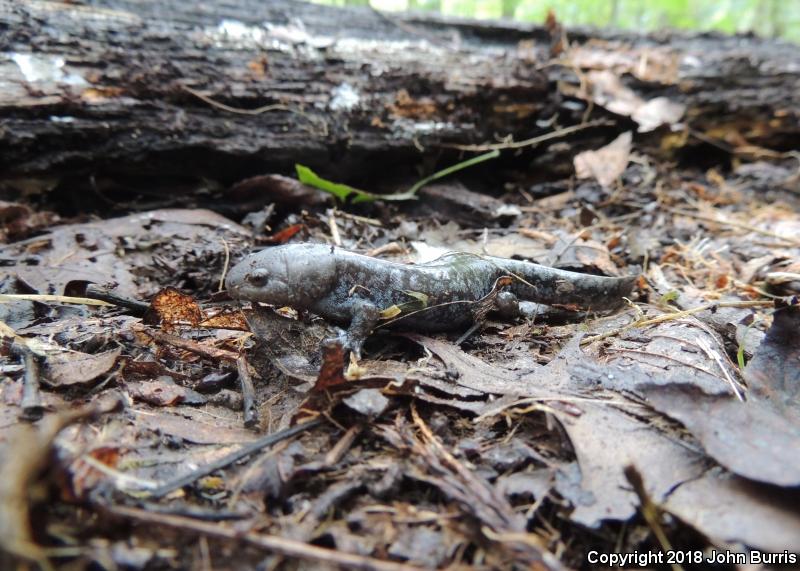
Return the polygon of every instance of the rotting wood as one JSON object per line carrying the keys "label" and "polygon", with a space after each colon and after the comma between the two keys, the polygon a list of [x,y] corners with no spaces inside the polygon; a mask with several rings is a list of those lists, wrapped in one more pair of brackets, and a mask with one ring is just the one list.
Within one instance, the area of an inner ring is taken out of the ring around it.
{"label": "rotting wood", "polygon": [[[291,173],[294,162],[306,163],[334,177],[386,184],[387,164],[396,176],[413,177],[422,151],[432,157],[457,156],[443,147],[512,143],[579,126],[586,120],[615,120],[613,124],[563,133],[590,146],[632,126],[630,120],[579,100],[587,79],[599,66],[622,77],[624,86],[649,102],[661,96],[687,109],[678,132],[651,134],[652,143],[681,152],[700,146],[705,154],[765,147],[772,153],[794,148],[800,134],[800,94],[792,87],[800,75],[800,54],[791,44],[748,37],[666,34],[643,36],[574,30],[567,33],[572,47],[553,60],[546,28],[505,22],[484,23],[433,16],[381,14],[367,9],[338,9],[289,1],[213,3],[202,11],[175,0],[147,4],[130,0],[100,0],[87,5],[1,0],[0,5],[0,85],[0,162],[6,186],[18,191],[18,176],[48,175],[74,190],[104,195],[171,194],[196,191],[201,178],[222,186],[265,171]],[[146,184],[156,177],[173,177],[162,189]]]}

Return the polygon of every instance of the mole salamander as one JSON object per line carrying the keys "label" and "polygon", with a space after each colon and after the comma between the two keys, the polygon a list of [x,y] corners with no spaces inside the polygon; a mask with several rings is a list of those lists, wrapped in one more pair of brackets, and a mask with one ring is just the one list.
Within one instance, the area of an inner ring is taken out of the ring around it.
{"label": "mole salamander", "polygon": [[556,269],[524,261],[466,253],[448,253],[433,261],[420,264],[404,264],[369,257],[324,244],[299,243],[272,247],[247,256],[231,270],[226,279],[227,290],[234,299],[308,310],[336,324],[349,326],[342,341],[358,355],[364,340],[382,320],[388,325],[411,330],[431,332],[452,330],[470,325],[480,318],[475,308],[487,300],[507,315],[513,313],[518,299],[547,304],[575,305],[592,310],[608,309],[621,304],[623,297],[631,293],[636,277],[604,277]]}

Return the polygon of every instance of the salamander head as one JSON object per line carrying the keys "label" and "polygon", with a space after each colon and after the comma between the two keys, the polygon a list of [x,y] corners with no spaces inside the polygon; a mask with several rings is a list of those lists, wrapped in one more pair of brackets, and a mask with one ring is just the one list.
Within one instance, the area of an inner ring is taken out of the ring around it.
{"label": "salamander head", "polygon": [[292,306],[299,309],[307,309],[333,289],[336,279],[336,268],[334,254],[329,247],[313,245],[297,244],[270,248],[248,256],[232,268],[226,279],[226,287],[230,295],[235,299],[259,302],[280,306]]}

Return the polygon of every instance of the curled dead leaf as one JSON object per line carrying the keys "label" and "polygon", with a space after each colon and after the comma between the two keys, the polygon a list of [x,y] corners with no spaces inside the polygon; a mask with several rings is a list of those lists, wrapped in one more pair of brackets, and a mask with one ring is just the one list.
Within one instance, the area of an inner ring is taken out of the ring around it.
{"label": "curled dead leaf", "polygon": [[158,293],[151,301],[151,310],[158,318],[165,332],[174,330],[175,326],[186,325],[197,327],[202,319],[202,313],[199,305],[192,296],[186,295],[171,287],[167,287]]}
{"label": "curled dead leaf", "polygon": [[608,188],[620,177],[625,170],[629,161],[632,142],[632,133],[628,131],[620,135],[613,141],[607,145],[595,151],[585,151],[577,155],[574,159],[574,165],[577,177],[581,179],[593,178],[604,187]]}

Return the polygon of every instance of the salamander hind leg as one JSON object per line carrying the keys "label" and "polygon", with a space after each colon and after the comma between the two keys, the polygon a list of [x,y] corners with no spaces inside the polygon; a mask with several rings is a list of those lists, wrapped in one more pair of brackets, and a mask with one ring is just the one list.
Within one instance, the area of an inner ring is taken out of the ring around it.
{"label": "salamander hind leg", "polygon": [[460,345],[476,331],[482,327],[489,313],[496,313],[506,320],[515,319],[520,316],[520,304],[516,295],[509,291],[495,289],[472,307],[471,312],[473,324],[470,327],[457,341],[455,345]]}
{"label": "salamander hind leg", "polygon": [[494,301],[494,308],[501,317],[505,319],[514,319],[520,316],[520,303],[518,297],[513,293],[509,291],[500,291],[497,295]]}

